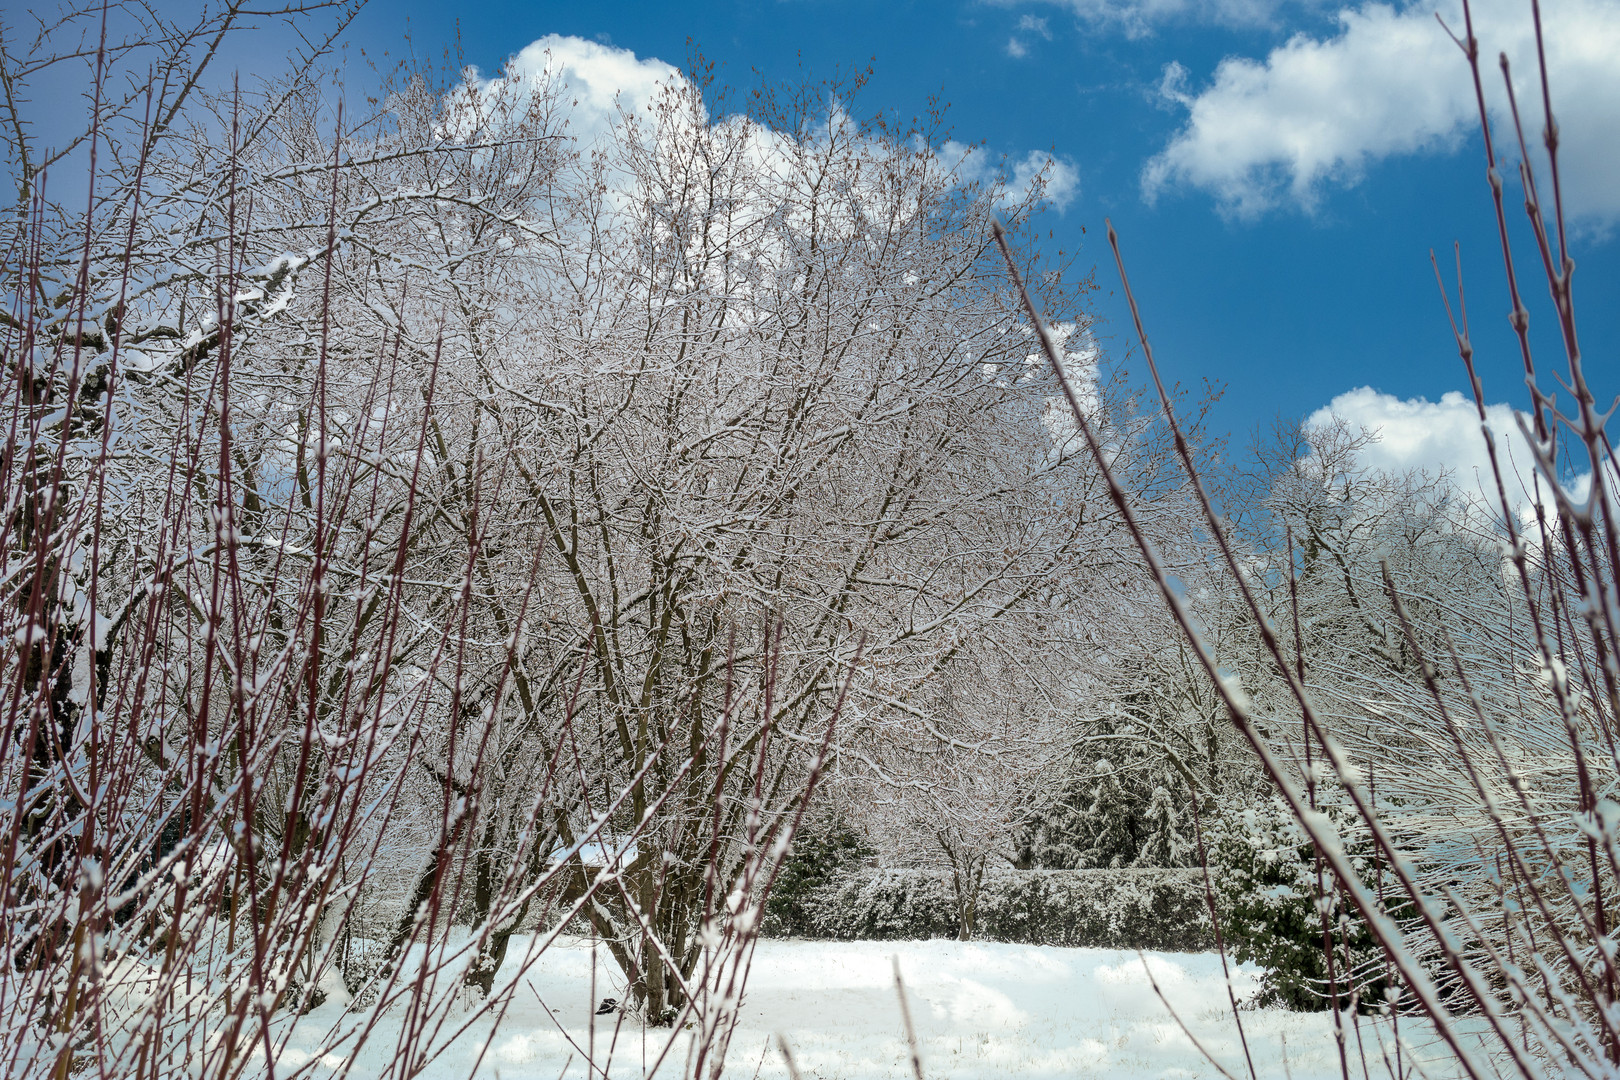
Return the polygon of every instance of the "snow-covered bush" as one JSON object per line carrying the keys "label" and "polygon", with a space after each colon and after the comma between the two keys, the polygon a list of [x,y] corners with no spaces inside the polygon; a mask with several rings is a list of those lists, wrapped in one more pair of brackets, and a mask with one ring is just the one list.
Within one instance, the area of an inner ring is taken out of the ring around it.
{"label": "snow-covered bush", "polygon": [[993,940],[1055,945],[1187,951],[1207,950],[1213,944],[1202,870],[1193,869],[1139,868],[1085,871],[1020,871],[1001,876],[981,914],[983,934]]}
{"label": "snow-covered bush", "polygon": [[[1258,1004],[1309,1010],[1348,1006],[1353,998],[1366,1007],[1382,1007],[1392,982],[1384,948],[1358,911],[1344,899],[1331,874],[1317,858],[1311,841],[1278,798],[1263,798],[1220,819],[1210,836],[1211,875],[1224,942],[1235,958],[1263,968]],[[1339,826],[1354,866],[1374,895],[1383,896],[1385,872],[1355,817],[1338,809],[1327,812]],[[1409,906],[1396,903],[1388,913],[1394,918],[1410,915]]]}
{"label": "snow-covered bush", "polygon": [[[1072,947],[1134,948],[1190,951],[1213,947],[1202,871],[1179,869],[1111,869],[1010,871],[986,876],[979,901],[975,936],[987,940]],[[871,869],[846,874],[807,905],[813,916],[804,936],[846,940],[904,940],[959,936],[954,886],[948,871]]]}
{"label": "snow-covered bush", "polygon": [[815,936],[815,905],[819,896],[836,882],[862,865],[875,853],[864,836],[838,817],[804,830],[795,838],[787,857],[783,862],[765,909],[763,934],[774,937]]}

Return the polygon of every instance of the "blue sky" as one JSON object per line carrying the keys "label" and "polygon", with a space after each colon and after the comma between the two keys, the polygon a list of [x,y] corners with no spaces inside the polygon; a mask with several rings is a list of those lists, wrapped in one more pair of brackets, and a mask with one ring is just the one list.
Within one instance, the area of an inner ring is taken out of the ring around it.
{"label": "blue sky", "polygon": [[[1097,266],[1099,336],[1115,356],[1135,344],[1104,234],[1104,217],[1113,218],[1158,357],[1169,378],[1194,386],[1207,377],[1227,387],[1213,420],[1239,442],[1275,415],[1306,416],[1355,387],[1432,403],[1465,386],[1428,260],[1433,247],[1449,269],[1452,241],[1461,241],[1479,358],[1492,402],[1521,402],[1522,372],[1504,316],[1508,305],[1464,61],[1432,17],[1436,3],[1341,8],[1313,0],[796,0],[580,3],[543,0],[445,5],[425,0],[371,0],[353,41],[368,51],[399,50],[407,26],[415,52],[438,57],[452,40],[486,73],[545,34],[574,36],[682,66],[694,48],[716,63],[720,80],[739,87],[874,67],[855,111],[915,115],[933,94],[948,102],[953,137],[1016,158],[1048,150],[1077,171],[1078,191],[1062,210],[1047,215],[1054,246],[1077,252],[1080,268]],[[1616,391],[1614,351],[1620,328],[1620,64],[1620,0],[1547,0],[1555,99],[1570,146],[1566,175],[1583,220],[1576,234],[1577,296],[1588,369],[1600,396]],[[1390,463],[1465,463],[1471,452],[1435,432],[1456,428],[1456,410],[1362,395],[1342,408],[1363,422],[1406,423],[1404,450],[1391,427]],[[1527,2],[1475,0],[1488,57],[1502,44],[1529,75]],[[1543,364],[1554,364],[1558,347],[1538,270],[1526,289]],[[1532,255],[1517,194],[1509,205],[1521,255]],[[1452,0],[1436,1],[1455,20]]]}

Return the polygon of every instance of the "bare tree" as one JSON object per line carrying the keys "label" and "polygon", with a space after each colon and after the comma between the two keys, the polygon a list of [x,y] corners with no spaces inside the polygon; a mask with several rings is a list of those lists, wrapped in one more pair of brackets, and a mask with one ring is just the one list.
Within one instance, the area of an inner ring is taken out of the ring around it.
{"label": "bare tree", "polygon": [[1017,842],[1034,815],[1049,803],[1061,783],[1068,742],[1072,735],[1071,696],[1031,682],[1023,665],[975,654],[966,648],[912,697],[912,703],[928,722],[910,725],[884,724],[880,729],[889,745],[869,758],[875,766],[865,779],[872,803],[869,832],[878,842],[880,856],[899,865],[942,866],[950,871],[960,940],[970,940],[975,932],[979,898],[985,877],[1008,869],[1017,860]]}
{"label": "bare tree", "polygon": [[[528,509],[509,533],[516,550],[544,552],[539,624],[514,675],[539,715],[578,682],[580,712],[597,730],[579,751],[598,777],[632,787],[610,830],[648,821],[651,832],[590,914],[651,1016],[665,1018],[684,1005],[708,912],[733,889],[752,835],[769,835],[796,811],[807,750],[822,743],[838,674],[866,641],[838,753],[860,755],[865,726],[933,724],[917,693],[972,642],[1033,668],[1053,658],[1022,655],[999,627],[1036,624],[1086,552],[1116,561],[1118,541],[1076,506],[1097,507],[1095,473],[1076,456],[1072,427],[1052,423],[1050,377],[1034,364],[999,280],[987,274],[988,221],[1006,192],[966,185],[915,148],[919,133],[852,121],[837,93],[778,99],[757,117],[710,118],[698,85],[674,85],[647,115],[625,116],[586,166],[573,203],[555,203],[559,254],[525,284],[534,333],[492,351],[476,373],[489,420]],[[759,681],[767,654],[775,683],[767,699]],[[679,777],[678,792],[662,804],[650,796]]]}

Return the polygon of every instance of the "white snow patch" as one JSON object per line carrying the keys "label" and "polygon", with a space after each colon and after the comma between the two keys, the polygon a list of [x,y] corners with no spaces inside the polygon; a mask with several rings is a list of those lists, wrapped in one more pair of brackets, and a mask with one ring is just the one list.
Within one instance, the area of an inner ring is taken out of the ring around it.
{"label": "white snow patch", "polygon": [[[1219,1073],[1204,1060],[1153,991],[1140,957],[1132,952],[951,941],[876,942],[762,941],[757,948],[728,1062],[727,1075],[778,1078],[787,1075],[773,1039],[784,1035],[804,1076],[856,1080],[901,1080],[911,1075],[892,975],[891,956],[900,957],[928,1080],[1004,1077],[1215,1077]],[[593,1011],[591,950],[587,941],[563,938],[525,975],[498,1031],[476,1024],[421,1074],[429,1078],[465,1077],[485,1040],[490,1040],[481,1075],[497,1067],[502,1080],[555,1080],[572,1054],[568,1076],[584,1076],[577,1054],[539,1004],[540,999],[580,1046],[586,1045]],[[1148,953],[1145,961],[1184,1024],[1235,1076],[1247,1073],[1217,955]],[[1340,1076],[1330,1016],[1261,1009],[1244,1012],[1244,1025],[1260,1080],[1326,1080]],[[610,1076],[641,1076],[671,1036],[669,1029],[645,1029],[626,1015],[615,1041],[611,1033],[616,1015],[595,1018],[597,1051],[614,1042]],[[394,1047],[399,1019],[389,1014],[353,1064],[353,1076],[380,1076]],[[294,1035],[286,1062],[304,1062],[340,1006],[328,1005],[308,1016]],[[596,997],[626,998],[624,983],[602,949],[596,963]],[[1389,1032],[1364,1016],[1359,1025],[1371,1061]],[[1240,999],[1254,993],[1257,971],[1234,965],[1234,986]],[[691,1032],[676,1032],[677,1044],[661,1074],[678,1075]],[[1418,1021],[1402,1020],[1401,1036],[1420,1046],[1431,1042]],[[516,939],[498,987],[527,945]],[[1424,1070],[1434,1080],[1454,1074],[1430,1062]]]}

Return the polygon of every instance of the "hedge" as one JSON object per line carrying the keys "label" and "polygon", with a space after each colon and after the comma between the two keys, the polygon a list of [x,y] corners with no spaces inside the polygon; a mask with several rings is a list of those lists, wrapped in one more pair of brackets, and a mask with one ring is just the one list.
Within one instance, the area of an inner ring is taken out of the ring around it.
{"label": "hedge", "polygon": [[[1043,945],[1200,951],[1215,947],[1205,899],[1203,871],[1195,869],[1014,870],[985,880],[978,904],[975,936],[980,940]],[[766,925],[767,934],[838,940],[889,940],[957,937],[955,901],[949,872],[924,870],[864,869],[842,875],[803,905],[809,917],[796,926]]]}

